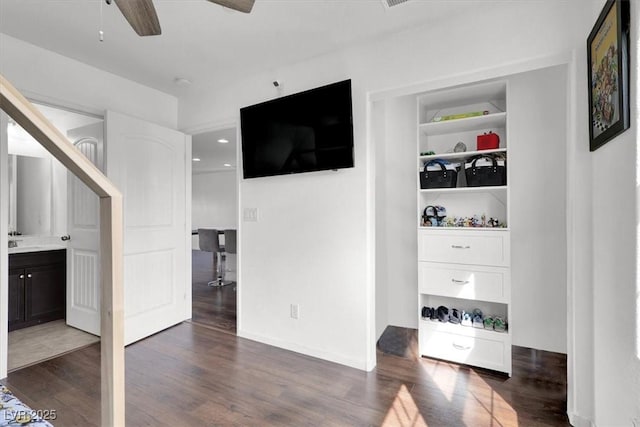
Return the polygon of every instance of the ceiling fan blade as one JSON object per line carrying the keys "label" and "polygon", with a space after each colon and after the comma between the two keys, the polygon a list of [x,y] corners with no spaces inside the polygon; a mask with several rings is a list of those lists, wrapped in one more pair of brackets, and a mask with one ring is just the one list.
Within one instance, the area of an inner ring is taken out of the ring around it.
{"label": "ceiling fan blade", "polygon": [[255,0],[208,0],[209,1],[221,5],[225,7],[245,13],[250,13],[254,4]]}
{"label": "ceiling fan blade", "polygon": [[116,4],[131,26],[139,36],[144,36],[161,35],[161,30],[160,25],[152,0],[115,0]]}

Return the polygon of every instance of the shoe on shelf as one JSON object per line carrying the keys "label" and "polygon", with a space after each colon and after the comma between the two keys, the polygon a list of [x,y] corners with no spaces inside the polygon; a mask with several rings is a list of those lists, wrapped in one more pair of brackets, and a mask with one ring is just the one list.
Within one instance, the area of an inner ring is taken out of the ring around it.
{"label": "shoe on shelf", "polygon": [[423,306],[421,310],[421,317],[423,318],[427,317],[427,313],[428,307],[424,306]]}
{"label": "shoe on shelf", "polygon": [[449,318],[449,322],[455,324],[460,324],[461,320],[461,311],[455,308],[452,308],[451,311]]}
{"label": "shoe on shelf", "polygon": [[501,316],[496,316],[494,319],[494,330],[497,332],[505,332],[507,328],[507,324],[504,318],[500,317]]}
{"label": "shoe on shelf", "polygon": [[472,326],[478,328],[484,328],[484,318],[483,314],[481,310],[477,308],[473,310],[472,317]]}
{"label": "shoe on shelf", "polygon": [[424,319],[431,319],[433,315],[433,308],[425,306],[423,306],[421,312],[421,317]]}
{"label": "shoe on shelf", "polygon": [[463,310],[462,313],[461,325],[470,327],[473,326],[473,317],[472,313]]}
{"label": "shoe on shelf", "polygon": [[484,319],[484,329],[489,330],[494,330],[494,325],[495,321],[493,317],[491,316],[486,316]]}
{"label": "shoe on shelf", "polygon": [[437,319],[441,322],[448,322],[449,320],[449,310],[447,307],[443,306],[439,306],[437,309]]}

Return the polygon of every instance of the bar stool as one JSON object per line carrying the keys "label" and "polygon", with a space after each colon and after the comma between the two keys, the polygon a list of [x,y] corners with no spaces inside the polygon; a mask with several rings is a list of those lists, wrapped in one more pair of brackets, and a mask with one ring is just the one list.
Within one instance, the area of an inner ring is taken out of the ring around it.
{"label": "bar stool", "polygon": [[[228,229],[224,231],[225,240],[224,251],[224,255],[225,273],[226,271],[226,254],[237,254],[237,231],[233,229]],[[232,283],[234,282],[229,282]]]}
{"label": "bar stool", "polygon": [[207,285],[210,286],[219,287],[224,286],[223,276],[224,276],[223,250],[220,245],[219,240],[219,232],[215,229],[198,229],[199,245],[200,250],[203,251],[212,252],[213,271],[215,280],[208,282]]}

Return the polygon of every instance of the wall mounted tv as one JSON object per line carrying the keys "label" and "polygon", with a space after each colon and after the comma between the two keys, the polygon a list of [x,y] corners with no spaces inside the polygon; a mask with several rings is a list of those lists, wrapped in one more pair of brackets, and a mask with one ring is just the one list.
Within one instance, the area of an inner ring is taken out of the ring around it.
{"label": "wall mounted tv", "polygon": [[240,109],[241,125],[243,169],[244,178],[251,178],[325,170],[333,170],[354,167],[351,80],[339,82]]}

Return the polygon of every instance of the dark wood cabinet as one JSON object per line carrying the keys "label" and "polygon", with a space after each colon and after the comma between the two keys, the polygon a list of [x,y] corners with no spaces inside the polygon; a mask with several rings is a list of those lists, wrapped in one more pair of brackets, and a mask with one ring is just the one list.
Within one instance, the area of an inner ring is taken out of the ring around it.
{"label": "dark wood cabinet", "polygon": [[25,278],[23,269],[9,269],[9,289],[8,293],[9,297],[8,318],[8,323],[9,331],[15,329],[15,325],[17,325],[24,322],[25,317],[24,286]]}
{"label": "dark wood cabinet", "polygon": [[66,313],[66,250],[48,251],[10,254],[9,259],[9,331],[64,318]]}

